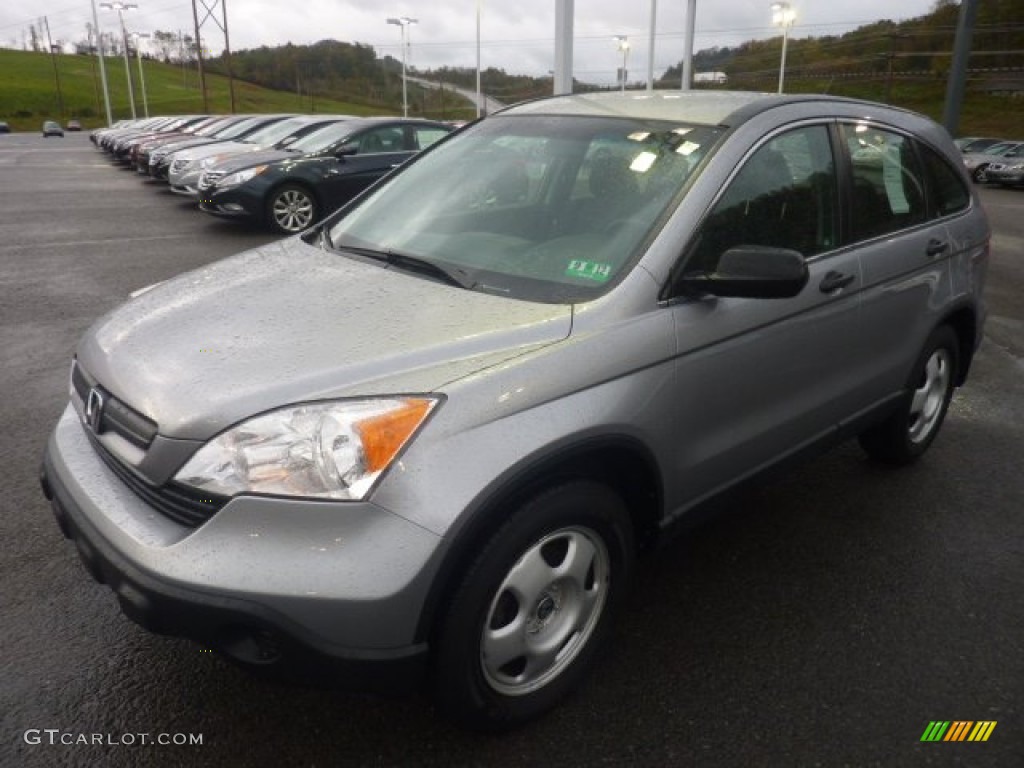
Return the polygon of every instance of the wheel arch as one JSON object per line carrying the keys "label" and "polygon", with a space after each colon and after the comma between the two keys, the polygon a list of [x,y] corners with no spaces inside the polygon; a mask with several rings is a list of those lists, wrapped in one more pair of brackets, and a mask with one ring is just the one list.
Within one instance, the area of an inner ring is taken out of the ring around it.
{"label": "wheel arch", "polygon": [[951,327],[958,339],[958,363],[955,380],[956,386],[962,386],[966,381],[975,351],[978,328],[977,313],[973,307],[961,306],[945,317],[939,325],[947,325]]}
{"label": "wheel arch", "polygon": [[526,460],[506,473],[477,497],[468,513],[468,518],[456,534],[433,581],[417,623],[416,642],[432,640],[443,608],[458,586],[461,575],[512,510],[545,489],[573,480],[589,480],[606,485],[621,497],[627,509],[633,528],[634,540],[640,548],[652,541],[657,533],[663,509],[663,488],[660,472],[651,451],[636,438],[620,435],[587,439]]}

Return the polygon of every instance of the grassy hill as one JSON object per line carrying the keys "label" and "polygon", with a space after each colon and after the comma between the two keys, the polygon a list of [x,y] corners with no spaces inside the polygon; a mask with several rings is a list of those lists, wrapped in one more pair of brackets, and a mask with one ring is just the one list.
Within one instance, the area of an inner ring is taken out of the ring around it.
{"label": "grassy hill", "polygon": [[[106,121],[100,73],[95,55],[59,54],[56,59],[63,97],[63,115],[58,98],[53,64],[49,54],[0,49],[0,119],[9,123],[13,130],[38,130],[45,119],[79,119],[86,129],[103,125]],[[401,114],[401,106],[383,98],[373,99],[349,96],[336,98],[268,89],[235,78],[235,112],[265,113],[294,111],[362,115]],[[204,111],[196,69],[143,59],[149,114],[199,113]],[[106,57],[106,69],[114,120],[132,116],[123,57]],[[411,88],[412,115],[453,117],[452,94],[446,94],[446,103],[436,104],[430,94],[417,93]],[[207,73],[208,112],[230,113],[228,79],[219,75]],[[130,58],[137,114],[144,115],[137,59]]]}

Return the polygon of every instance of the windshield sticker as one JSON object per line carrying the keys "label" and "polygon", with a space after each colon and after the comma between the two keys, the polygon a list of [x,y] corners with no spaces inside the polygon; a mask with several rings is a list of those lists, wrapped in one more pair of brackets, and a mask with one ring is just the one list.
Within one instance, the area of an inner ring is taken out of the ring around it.
{"label": "windshield sticker", "polygon": [[612,272],[612,268],[610,264],[605,264],[583,260],[574,259],[570,261],[565,272],[565,276],[605,283],[611,276]]}

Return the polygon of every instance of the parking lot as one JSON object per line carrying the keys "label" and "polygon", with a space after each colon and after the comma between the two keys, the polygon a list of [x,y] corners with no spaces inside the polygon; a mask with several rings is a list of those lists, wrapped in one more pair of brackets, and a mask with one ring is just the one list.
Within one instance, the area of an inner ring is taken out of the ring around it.
{"label": "parking lot", "polygon": [[[108,162],[81,134],[53,140],[27,134],[0,137],[0,414],[5,431],[0,450],[4,468],[0,520],[1,766],[327,765],[424,766],[907,766],[926,765],[1019,766],[1024,749],[1024,471],[1024,190],[982,189],[995,232],[988,283],[990,321],[968,385],[956,395],[943,432],[924,460],[910,469],[892,471],[868,462],[856,445],[846,445],[775,480],[718,502],[716,516],[643,560],[610,653],[581,691],[541,721],[499,738],[465,733],[445,722],[423,698],[372,698],[265,682],[186,642],[148,634],[122,616],[110,591],[90,581],[73,548],[61,537],[37,480],[44,441],[66,403],[68,368],[76,341],[94,320],[138,288],[276,238],[257,229],[199,214],[191,203]],[[998,722],[986,743],[921,743],[922,732],[934,720]],[[160,736],[198,735],[202,745],[150,743]]]}

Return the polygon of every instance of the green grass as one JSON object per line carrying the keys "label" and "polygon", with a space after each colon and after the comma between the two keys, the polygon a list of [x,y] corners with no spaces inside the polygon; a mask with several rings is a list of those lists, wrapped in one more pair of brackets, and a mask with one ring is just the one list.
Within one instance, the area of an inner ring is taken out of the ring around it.
{"label": "green grass", "polygon": [[[38,131],[43,120],[78,118],[86,129],[103,125],[106,121],[96,57],[72,54],[56,56],[64,100],[63,115],[59,107],[52,60],[47,54],[0,49],[0,120],[6,120],[14,130]],[[225,77],[207,73],[208,109],[204,109],[196,70],[154,61],[143,61],[150,114],[230,113],[228,82]],[[401,114],[400,103],[376,103],[357,95],[331,99],[272,90],[235,80],[235,112],[309,112],[352,114]],[[1019,99],[986,93],[970,82],[964,100],[957,135],[990,135],[1024,139],[1024,118]],[[896,80],[891,85],[892,104],[921,112],[941,122],[945,97],[945,78]],[[880,101],[885,100],[886,86],[884,73],[873,78],[849,80],[787,78],[786,91],[828,93]],[[471,118],[476,110],[447,90],[441,104],[441,94],[410,87],[411,114],[440,118]],[[114,119],[131,117],[123,57],[105,58]],[[729,87],[756,90],[774,90],[774,78],[735,78]],[[143,114],[137,59],[130,60],[138,113]]]}
{"label": "green grass", "polygon": [[[962,104],[957,135],[1000,136],[1011,138],[1024,137],[1024,112],[1019,98],[985,92],[977,82],[968,81]],[[888,93],[888,102],[895,106],[922,113],[942,124],[947,88],[945,77],[934,76],[918,78],[894,78]],[[886,102],[887,78],[883,72],[873,77],[842,79],[786,78],[785,89],[787,93],[821,93],[882,102]],[[730,88],[774,91],[778,80],[774,76],[766,78],[733,78]]]}
{"label": "green grass", "polygon": [[[63,124],[70,118],[78,118],[86,129],[106,125],[106,120],[98,62],[95,56],[68,54],[56,56],[64,104],[63,115],[58,101],[53,64],[48,54],[0,49],[0,118],[17,131],[38,131],[44,119],[55,119]],[[207,110],[204,105],[196,70],[149,60],[143,60],[149,114],[230,113],[229,83],[226,77],[207,73]],[[325,98],[268,89],[235,79],[234,85],[236,113],[306,112],[372,115],[401,114],[400,106],[363,101]],[[105,57],[113,119],[132,117],[123,57]],[[131,58],[130,64],[138,116],[144,115],[137,59]]]}

